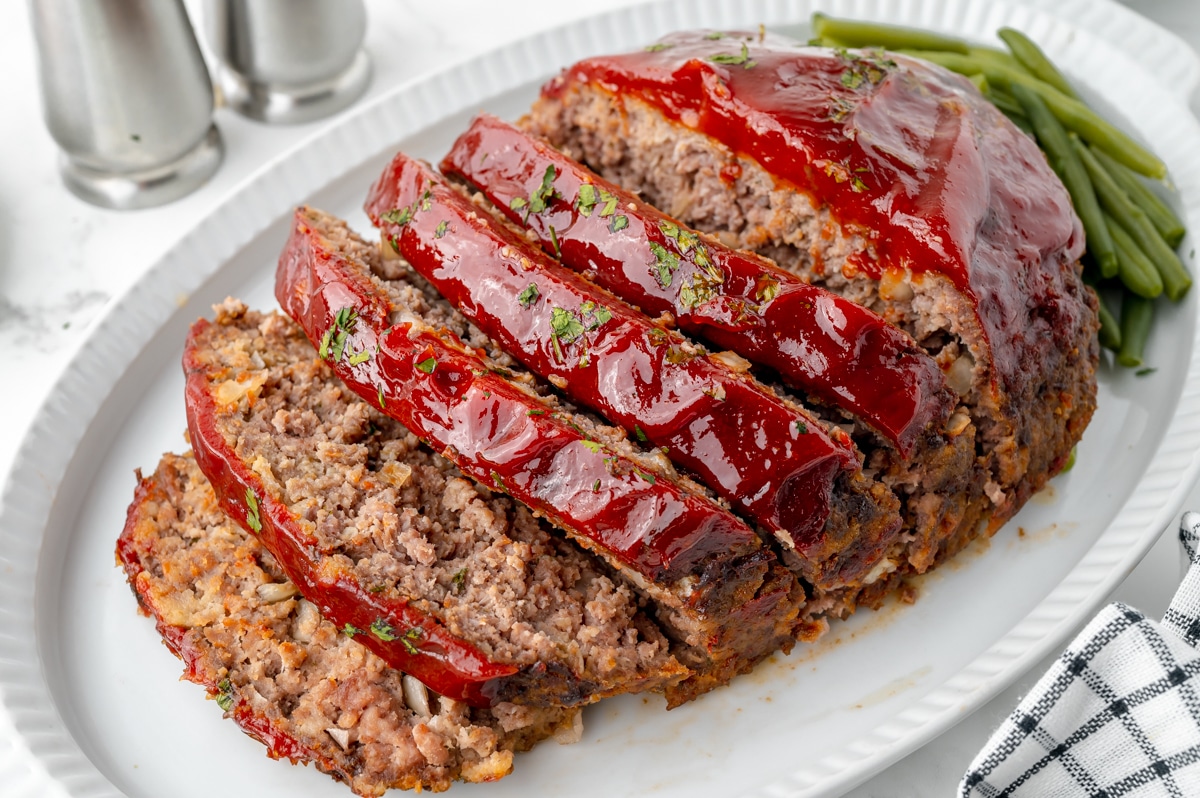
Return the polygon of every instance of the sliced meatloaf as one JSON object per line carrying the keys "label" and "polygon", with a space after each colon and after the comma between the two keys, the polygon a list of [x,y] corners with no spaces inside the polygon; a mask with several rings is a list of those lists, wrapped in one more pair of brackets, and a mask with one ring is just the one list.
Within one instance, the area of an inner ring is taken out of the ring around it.
{"label": "sliced meatloaf", "polygon": [[[625,430],[608,427],[554,399],[547,386],[526,373],[431,289],[405,262],[356,236],[343,222],[313,209],[298,209],[291,236],[278,265],[276,293],[282,305],[298,320],[343,381],[361,396],[372,400],[477,480],[508,493],[551,521],[580,545],[596,553],[654,603],[657,620],[678,644],[672,651],[694,672],[682,684],[666,687],[672,706],[725,681],[774,651],[790,649],[803,589],[752,529],[689,480],[680,477],[660,451],[640,452],[627,441]],[[426,196],[415,203],[418,212],[433,201]],[[854,529],[847,523],[836,528],[847,535]]]}
{"label": "sliced meatloaf", "polygon": [[635,53],[586,59],[568,68],[545,86],[524,126],[666,212],[731,244],[771,257],[782,267],[868,307],[908,332],[941,365],[971,427],[975,449],[957,522],[932,531],[922,506],[939,502],[918,473],[893,471],[881,447],[868,448],[867,469],[879,469],[905,498],[913,536],[932,538],[925,551],[909,561],[919,570],[969,539],[982,517],[995,529],[1063,466],[1095,409],[1096,326],[1095,297],[1079,279],[1083,234],[1065,191],[1036,147],[960,77],[903,55],[808,48],[778,37],[698,32],[676,34]]}
{"label": "sliced meatloaf", "polygon": [[292,322],[280,314],[259,314],[229,299],[213,321],[195,324],[184,352],[189,430],[196,457],[227,513],[257,536],[297,588],[339,629],[444,695],[485,706],[515,699],[530,705],[576,705],[621,692],[662,689],[688,674],[668,652],[668,642],[639,606],[638,596],[624,580],[610,576],[593,558],[556,537],[528,509],[463,477],[447,460],[423,448],[409,431],[348,391]]}
{"label": "sliced meatloaf", "polygon": [[581,729],[579,709],[531,709],[503,703],[485,710],[429,693],[421,683],[386,664],[343,633],[303,597],[262,543],[224,515],[210,486],[191,457],[166,454],[152,476],[140,477],[116,553],[142,609],[152,615],[165,643],[185,663],[184,677],[198,684],[244,732],[264,743],[271,757],[312,764],[363,796],[378,796],[391,788],[445,790],[452,781],[492,781],[510,773],[514,754],[549,736],[576,740]]}
{"label": "sliced meatloaf", "polygon": [[[875,480],[905,498],[906,534],[882,559],[872,559],[864,570],[834,570],[834,579],[812,577],[813,560],[833,552],[846,557],[876,535],[827,535],[834,545],[798,551],[797,572],[813,583],[813,606],[844,613],[856,587],[875,584],[873,578],[906,562],[914,570],[924,570],[955,531],[976,529],[985,497],[976,473],[975,427],[936,362],[907,335],[867,309],[781,269],[767,259],[724,246],[713,237],[695,231],[550,147],[546,142],[485,114],[477,118],[443,161],[443,169],[478,186],[507,217],[536,234],[547,250],[646,312],[674,322],[707,344],[729,349],[762,366],[758,373],[773,384],[775,372],[831,425],[847,424],[871,459],[861,481]],[[526,197],[547,195],[535,212]],[[836,603],[826,599],[831,591],[841,597]]]}
{"label": "sliced meatloaf", "polygon": [[[821,591],[861,582],[890,548],[900,528],[897,499],[888,489],[862,476],[857,450],[841,427],[825,425],[802,407],[771,392],[746,373],[747,362],[729,352],[707,353],[704,348],[591,283],[533,244],[423,162],[399,152],[371,189],[366,209],[394,250],[479,328],[535,374],[550,381],[569,398],[626,429],[712,489],[745,518],[779,540],[799,575]],[[547,204],[566,202],[552,195]]]}

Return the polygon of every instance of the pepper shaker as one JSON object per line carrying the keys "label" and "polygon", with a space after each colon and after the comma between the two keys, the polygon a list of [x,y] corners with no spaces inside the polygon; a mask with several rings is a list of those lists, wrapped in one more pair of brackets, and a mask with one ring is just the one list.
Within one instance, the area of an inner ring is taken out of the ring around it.
{"label": "pepper shaker", "polygon": [[294,124],[315,120],[345,108],[362,95],[371,79],[370,61],[362,47],[366,29],[366,12],[362,0],[208,0],[206,7],[206,33],[209,45],[218,61],[218,80],[228,105],[245,116],[270,123]]}
{"label": "pepper shaker", "polygon": [[222,139],[212,121],[214,102],[213,87],[182,0],[30,0],[31,17],[36,43],[46,126],[63,152],[59,170],[68,189],[85,201],[104,207],[123,209],[145,208],[173,201],[200,186],[215,172],[223,157]]}

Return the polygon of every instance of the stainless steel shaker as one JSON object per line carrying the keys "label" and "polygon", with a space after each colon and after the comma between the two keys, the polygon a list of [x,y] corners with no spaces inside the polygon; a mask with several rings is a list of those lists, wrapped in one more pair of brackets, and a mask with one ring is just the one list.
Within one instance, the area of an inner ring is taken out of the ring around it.
{"label": "stainless steel shaker", "polygon": [[208,42],[219,63],[218,80],[228,105],[245,116],[270,123],[301,123],[324,117],[349,105],[366,91],[371,75],[370,61],[362,46],[366,30],[366,12],[362,0],[207,0],[205,29]]}
{"label": "stainless steel shaker", "polygon": [[77,196],[96,205],[122,209],[143,208],[169,202],[192,191],[210,177],[223,159],[221,136],[212,122],[214,102],[213,87],[182,0],[29,0],[37,48],[46,126],[63,152],[60,168],[65,184]]}

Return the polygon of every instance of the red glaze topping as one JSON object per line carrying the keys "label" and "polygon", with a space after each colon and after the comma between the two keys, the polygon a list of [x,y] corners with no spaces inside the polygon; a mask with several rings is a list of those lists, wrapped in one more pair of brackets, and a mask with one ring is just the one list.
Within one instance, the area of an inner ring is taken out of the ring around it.
{"label": "red glaze topping", "polygon": [[1007,121],[963,78],[924,62],[898,55],[801,47],[786,38],[690,32],[668,36],[652,48],[628,54],[596,57],[576,63],[542,89],[547,96],[559,95],[577,84],[592,84],[621,97],[640,98],[691,129],[705,133],[826,206],[847,234],[862,236],[868,248],[848,265],[877,278],[888,269],[943,273],[972,301],[990,344],[995,371],[1012,392],[1023,388],[1051,337],[1067,346],[1082,307],[1065,301],[1064,275],[1083,252],[1083,234],[1067,195],[1035,144]]}
{"label": "red glaze topping", "polygon": [[[512,221],[528,225],[549,253],[561,252],[562,263],[592,276],[600,284],[650,314],[673,313],[680,328],[777,371],[786,382],[862,418],[909,457],[921,433],[943,421],[954,401],[939,367],[910,337],[867,309],[826,290],[808,284],[762,257],[729,248],[688,228],[537,139],[492,116],[482,115],[460,136],[442,164],[443,171],[460,177],[480,188]],[[542,187],[549,166],[553,166],[555,195],[541,212],[528,212],[524,202]]]}
{"label": "red glaze topping", "polygon": [[760,541],[744,523],[703,496],[688,493],[673,482],[645,472],[638,465],[594,442],[516,385],[489,369],[481,357],[450,332],[403,322],[390,326],[390,304],[360,266],[350,263],[307,223],[302,208],[278,265],[276,295],[283,307],[305,330],[311,340],[320,340],[344,307],[358,311],[358,320],[345,348],[373,353],[369,359],[351,365],[345,357],[332,365],[336,373],[355,393],[374,403],[480,483],[505,491],[610,557],[654,582],[670,584],[704,566],[712,557],[731,558],[760,549]]}
{"label": "red glaze topping", "polygon": [[[186,408],[190,438],[198,465],[210,481],[224,513],[250,531],[248,496],[253,495],[257,504],[260,529],[255,533],[304,596],[317,605],[322,615],[340,628],[348,623],[360,631],[355,638],[394,667],[414,676],[438,692],[480,706],[489,706],[487,682],[517,673],[516,666],[492,662],[478,648],[448,632],[438,621],[401,600],[373,594],[348,572],[335,568],[312,536],[307,535],[286,505],[264,489],[260,479],[231,446],[220,427],[219,410],[213,396],[213,381],[225,379],[223,367],[209,362],[202,352],[202,340],[213,324],[203,319],[192,326],[184,354]],[[390,642],[367,632],[380,619],[396,630],[420,630],[416,639],[400,635]]]}
{"label": "red glaze topping", "polygon": [[367,211],[401,255],[482,330],[534,372],[556,384],[573,400],[589,406],[653,445],[667,448],[668,457],[691,471],[769,530],[780,530],[801,549],[820,539],[828,514],[832,483],[839,470],[857,468],[857,460],[847,440],[834,441],[809,417],[762,390],[750,376],[737,373],[601,289],[596,288],[478,208],[424,163],[399,153],[373,189]]}

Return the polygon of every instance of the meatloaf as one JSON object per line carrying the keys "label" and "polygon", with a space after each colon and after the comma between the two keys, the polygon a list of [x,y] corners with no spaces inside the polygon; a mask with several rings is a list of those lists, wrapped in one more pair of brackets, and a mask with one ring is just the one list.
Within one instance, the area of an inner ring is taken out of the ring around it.
{"label": "meatloaf", "polygon": [[[1098,321],[1094,294],[1079,279],[1083,234],[1065,191],[1036,146],[958,75],[898,54],[810,48],[780,37],[703,31],[675,34],[634,53],[590,58],[567,68],[546,85],[523,126],[675,217],[728,243],[770,257],[783,268],[872,309],[911,335],[941,366],[973,431],[974,461],[964,477],[963,508],[923,546],[910,552],[908,566],[920,571],[969,540],[983,518],[993,531],[1063,467],[1095,408]],[[945,493],[927,490],[923,468],[894,468],[886,448],[857,423],[852,432],[866,453],[865,467],[893,485],[905,503],[910,533],[919,538],[931,534],[925,508]]]}
{"label": "meatloaf", "polygon": [[590,556],[557,538],[528,509],[464,478],[447,460],[423,448],[410,432],[345,389],[294,323],[279,314],[259,314],[232,299],[218,307],[215,322],[197,322],[184,352],[189,430],[196,457],[227,513],[260,538],[295,585],[343,632],[444,695],[484,705],[515,699],[530,705],[576,705],[615,693],[664,688],[687,675],[628,584],[607,574]]}
{"label": "meatloaf", "polygon": [[228,717],[267,747],[269,757],[313,764],[363,796],[378,796],[391,788],[445,790],[453,780],[492,781],[511,771],[513,754],[551,735],[573,741],[581,731],[579,709],[534,709],[505,704],[482,710],[429,692],[417,679],[392,669],[321,616],[316,606],[304,598],[260,541],[222,514],[213,492],[192,457],[167,454],[150,477],[141,477],[117,546],[117,557],[143,610],[152,614],[165,643],[185,664],[184,677],[204,687]]}
{"label": "meatloaf", "polygon": [[[379,246],[367,244],[340,221],[314,209],[298,209],[292,234],[278,265],[276,292],[281,304],[297,319],[345,384],[399,420],[476,479],[512,495],[568,533],[578,544],[595,552],[655,604],[655,616],[676,643],[675,654],[693,673],[679,685],[665,685],[669,703],[675,705],[726,681],[776,650],[790,650],[803,589],[756,533],[687,478],[680,477],[660,451],[640,452],[627,441],[625,430],[609,427],[553,398],[549,386],[534,379],[461,316],[398,257],[384,257]],[[855,527],[843,523],[838,532],[846,535]]]}

